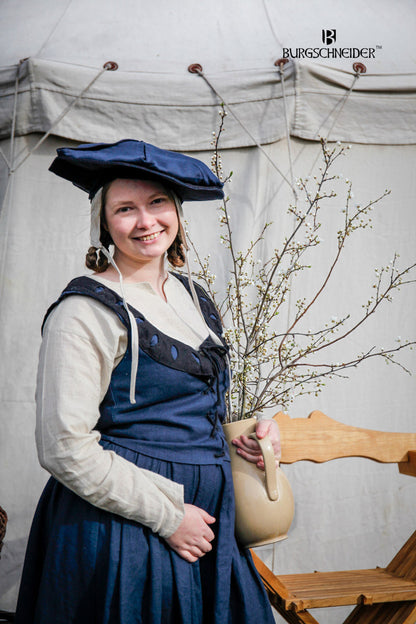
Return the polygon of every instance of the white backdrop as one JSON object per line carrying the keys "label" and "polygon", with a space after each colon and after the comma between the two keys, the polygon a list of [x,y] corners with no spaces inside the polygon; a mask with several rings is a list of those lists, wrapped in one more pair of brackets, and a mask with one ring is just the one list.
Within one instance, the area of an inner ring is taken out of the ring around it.
{"label": "white backdrop", "polygon": [[[321,3],[294,2],[288,12],[278,1],[246,2],[244,12],[238,3],[219,4],[201,20],[202,5],[156,1],[145,13],[129,0],[118,2],[119,12],[115,24],[110,0],[101,1],[99,14],[94,0],[15,2],[5,0],[2,6],[4,18],[3,67],[0,71],[1,133],[8,138],[12,129],[16,63],[27,55],[32,58],[21,66],[14,144],[6,137],[1,143],[0,192],[1,381],[0,504],[10,515],[6,540],[0,561],[0,608],[13,610],[30,521],[47,474],[38,466],[34,441],[34,389],[41,320],[46,309],[71,278],[84,272],[83,259],[88,243],[88,203],[85,194],[47,172],[56,148],[74,141],[114,140],[128,136],[155,142],[161,146],[187,150],[209,164],[211,134],[217,123],[218,102],[201,77],[187,73],[188,63],[199,62],[234,111],[286,177],[290,177],[282,86],[273,64],[284,46],[322,46],[320,28],[337,28],[339,45],[380,46],[367,74],[360,77],[341,111],[333,103],[342,101],[354,79],[350,61],[334,61],[318,67],[312,63],[287,65],[286,102],[289,119],[294,175],[303,177],[319,164],[317,135],[331,130],[330,138],[353,142],[349,155],[337,163],[338,172],[352,180],[357,204],[376,198],[388,187],[392,191],[374,215],[374,229],[354,237],[324,298],[313,312],[312,324],[359,309],[371,290],[375,267],[388,263],[395,250],[400,251],[402,265],[413,261],[416,229],[415,132],[415,61],[412,26],[415,12],[410,2],[361,4],[334,2],[331,11]],[[384,566],[415,528],[416,480],[398,473],[396,466],[384,466],[356,459],[316,466],[308,462],[286,468],[296,498],[296,515],[288,540],[259,552],[277,572]],[[296,400],[289,413],[301,418],[316,408],[347,424],[389,431],[415,431],[415,380],[398,369],[374,360],[351,372],[348,380],[331,381],[319,396]],[[238,241],[243,248],[266,219],[274,222],[264,253],[278,245],[288,224],[286,209],[293,196],[289,187],[230,113],[224,138],[223,170],[235,172],[227,191]],[[338,355],[355,352],[374,345],[395,345],[396,336],[415,338],[415,288],[403,289]],[[192,237],[202,253],[209,252],[217,259],[219,281],[225,281],[227,265],[224,249],[218,244],[218,217],[214,203],[184,206]],[[102,75],[85,97],[78,101],[42,145],[9,177],[6,161],[18,164],[75,95],[83,89],[107,60],[118,60],[121,69]],[[331,250],[334,215],[328,211],[322,246],[315,256],[312,272],[303,275],[295,289],[307,295],[322,275]],[[321,616],[324,623],[338,624],[347,608]],[[416,371],[414,352],[407,353],[402,361]]]}

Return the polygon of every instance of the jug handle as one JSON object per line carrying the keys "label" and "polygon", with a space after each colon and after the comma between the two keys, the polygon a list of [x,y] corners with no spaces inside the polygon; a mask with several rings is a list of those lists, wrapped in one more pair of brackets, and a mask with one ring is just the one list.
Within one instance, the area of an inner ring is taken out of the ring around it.
{"label": "jug handle", "polygon": [[256,433],[252,433],[248,437],[257,441],[260,447],[264,462],[265,470],[265,475],[266,489],[268,496],[271,501],[276,501],[279,497],[277,486],[277,476],[276,461],[271,441],[268,436],[261,439],[257,437]]}

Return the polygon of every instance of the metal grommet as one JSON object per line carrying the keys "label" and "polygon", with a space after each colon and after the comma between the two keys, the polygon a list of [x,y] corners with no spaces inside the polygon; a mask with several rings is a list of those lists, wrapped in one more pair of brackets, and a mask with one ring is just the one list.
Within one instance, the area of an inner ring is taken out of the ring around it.
{"label": "metal grommet", "polygon": [[355,73],[362,74],[366,73],[367,69],[365,65],[363,63],[359,62],[355,62],[353,65],[353,69]]}
{"label": "metal grommet", "polygon": [[203,69],[201,65],[197,63],[193,63],[188,66],[188,71],[191,73],[202,73],[203,71]]}
{"label": "metal grommet", "polygon": [[115,71],[118,69],[118,65],[116,62],[112,61],[108,61],[103,65],[103,69],[107,70],[108,71]]}
{"label": "metal grommet", "polygon": [[281,58],[277,60],[276,60],[274,64],[274,65],[279,67],[281,68],[290,61],[286,58]]}

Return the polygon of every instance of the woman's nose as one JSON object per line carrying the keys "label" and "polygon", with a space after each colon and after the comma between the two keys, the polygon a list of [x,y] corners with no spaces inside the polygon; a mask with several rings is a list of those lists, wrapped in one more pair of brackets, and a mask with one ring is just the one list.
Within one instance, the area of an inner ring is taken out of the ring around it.
{"label": "woman's nose", "polygon": [[145,208],[141,208],[143,209],[138,210],[137,214],[136,223],[136,227],[140,229],[148,229],[154,222],[154,216],[150,211]]}

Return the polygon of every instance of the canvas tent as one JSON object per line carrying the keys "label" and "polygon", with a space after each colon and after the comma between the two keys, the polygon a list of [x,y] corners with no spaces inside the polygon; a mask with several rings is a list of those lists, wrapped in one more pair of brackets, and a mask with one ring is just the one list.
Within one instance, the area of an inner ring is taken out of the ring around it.
{"label": "canvas tent", "polygon": [[[311,322],[351,311],[367,298],[375,267],[388,263],[396,250],[400,250],[402,265],[411,264],[415,239],[416,89],[415,10],[411,0],[357,2],[294,1],[289,6],[279,0],[212,1],[207,5],[189,0],[144,2],[100,0],[3,0],[1,25],[0,112],[1,394],[0,504],[9,514],[7,537],[0,561],[0,608],[13,610],[31,516],[47,475],[38,467],[34,442],[34,394],[41,321],[45,310],[69,279],[84,272],[83,258],[88,245],[88,203],[82,192],[47,172],[57,147],[78,142],[113,141],[127,137],[141,139],[170,149],[186,151],[210,163],[212,133],[218,126],[218,109],[223,101],[228,114],[221,144],[224,171],[235,172],[227,191],[235,208],[236,237],[243,247],[262,222],[272,220],[275,225],[263,248],[267,255],[289,223],[286,211],[296,178],[314,173],[319,165],[319,136],[353,144],[339,172],[353,181],[355,197],[362,202],[379,196],[387,186],[392,191],[374,221],[374,231],[353,241],[345,260]],[[287,469],[298,505],[290,538],[277,546],[263,549],[262,556],[279,571],[302,571],[311,560],[315,568],[364,567],[387,563],[414,528],[416,494],[411,479],[397,475],[394,467],[367,467],[358,460],[346,475],[342,461],[332,468],[328,490],[322,491],[314,465],[306,464]],[[316,408],[348,424],[386,430],[415,431],[413,408],[416,392],[415,380],[398,369],[374,361],[352,371],[349,380],[332,381],[318,397],[304,397],[292,404],[291,416],[304,416]],[[375,344],[393,344],[396,336],[415,337],[415,290],[405,290],[345,347],[350,353]],[[213,249],[221,283],[228,268],[225,252],[218,243],[218,220],[213,205],[184,206],[194,240],[204,253]],[[274,63],[286,54],[284,48],[305,58],[294,58],[281,67]],[[313,268],[318,277],[325,264],[325,245]],[[336,30],[336,42],[323,43],[322,30]],[[416,370],[411,352],[402,355],[403,364]],[[305,294],[313,287],[307,277],[298,288]],[[345,50],[338,59],[330,56],[328,50]],[[195,74],[187,70],[194,62],[202,66]],[[358,519],[368,517],[368,528]]]}

